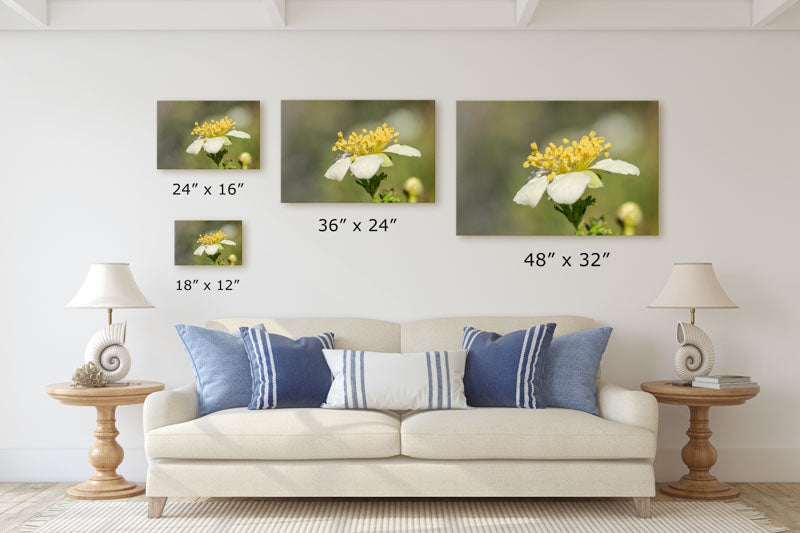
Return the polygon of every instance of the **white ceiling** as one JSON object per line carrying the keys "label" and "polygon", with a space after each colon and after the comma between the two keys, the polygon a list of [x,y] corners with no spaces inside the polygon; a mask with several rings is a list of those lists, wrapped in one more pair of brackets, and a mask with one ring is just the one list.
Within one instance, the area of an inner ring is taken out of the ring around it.
{"label": "white ceiling", "polygon": [[0,30],[350,30],[477,29],[545,30],[800,30],[800,2],[796,0],[0,0]]}

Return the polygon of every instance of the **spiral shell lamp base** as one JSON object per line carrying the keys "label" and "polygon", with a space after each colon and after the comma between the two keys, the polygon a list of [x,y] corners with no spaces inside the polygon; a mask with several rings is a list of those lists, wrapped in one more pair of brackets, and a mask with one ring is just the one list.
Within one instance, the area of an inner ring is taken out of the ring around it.
{"label": "spiral shell lamp base", "polygon": [[94,362],[103,370],[106,376],[106,382],[116,382],[121,380],[128,374],[131,364],[131,357],[125,346],[126,328],[127,322],[108,325],[93,335],[86,348],[84,358],[85,362]]}
{"label": "spiral shell lamp base", "polygon": [[691,381],[694,377],[709,375],[713,367],[715,355],[713,344],[708,336],[703,330],[692,324],[679,321],[677,325],[676,339],[680,346],[676,353],[674,362],[676,371],[680,378],[685,381]]}

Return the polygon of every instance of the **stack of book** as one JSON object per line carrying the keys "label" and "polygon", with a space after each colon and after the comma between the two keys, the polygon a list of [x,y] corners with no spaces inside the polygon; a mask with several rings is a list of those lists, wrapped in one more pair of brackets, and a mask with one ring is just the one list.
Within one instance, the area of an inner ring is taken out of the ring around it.
{"label": "stack of book", "polygon": [[734,389],[751,388],[759,385],[751,380],[750,376],[726,375],[710,375],[708,376],[698,376],[693,379],[692,386],[694,387],[710,389]]}

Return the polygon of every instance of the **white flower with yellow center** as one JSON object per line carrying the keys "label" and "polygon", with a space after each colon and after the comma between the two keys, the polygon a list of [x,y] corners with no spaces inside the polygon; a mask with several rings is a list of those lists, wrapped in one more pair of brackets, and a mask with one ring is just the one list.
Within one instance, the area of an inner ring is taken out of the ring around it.
{"label": "white flower with yellow center", "polygon": [[197,155],[201,149],[210,154],[216,154],[223,146],[232,145],[230,137],[249,139],[250,135],[246,132],[235,129],[236,123],[229,118],[226,116],[218,121],[204,122],[201,126],[196,122],[191,134],[198,137],[187,147],[186,152],[193,155]]}
{"label": "white flower with yellow center", "polygon": [[223,245],[229,245],[233,246],[237,243],[228,239],[226,234],[220,230],[214,233],[208,233],[199,236],[196,242],[201,245],[194,251],[194,255],[201,256],[205,254],[209,256],[213,256],[220,252],[223,248]]}
{"label": "white flower with yellow center", "polygon": [[388,154],[416,157],[421,157],[421,152],[414,147],[398,144],[397,138],[400,134],[384,123],[374,130],[362,129],[361,133],[352,132],[346,140],[342,132],[338,132],[338,139],[331,149],[334,152],[341,152],[338,158],[327,170],[324,175],[325,178],[341,182],[345,176],[348,170],[358,179],[371,179],[381,167],[389,167],[394,164]]}
{"label": "white flower with yellow center", "polygon": [[[542,154],[534,141],[531,145],[531,153],[523,164],[524,168],[536,168],[529,177],[527,182],[517,193],[514,198],[515,203],[532,207],[536,207],[545,191],[556,204],[572,205],[581,198],[587,188],[599,188],[605,185],[594,170],[599,170],[617,174],[640,175],[638,167],[622,160],[610,159],[608,149],[612,146],[603,137],[599,137],[592,130],[588,136],[584,136],[578,141],[563,140],[562,147],[551,142]],[[600,153],[604,154],[605,159],[593,163]]]}

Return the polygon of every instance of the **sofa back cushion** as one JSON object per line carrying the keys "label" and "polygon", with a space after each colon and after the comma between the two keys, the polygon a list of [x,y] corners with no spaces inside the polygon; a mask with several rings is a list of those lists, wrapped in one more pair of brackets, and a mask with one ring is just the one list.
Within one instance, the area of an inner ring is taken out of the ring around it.
{"label": "sofa back cushion", "polygon": [[[461,348],[464,327],[468,326],[485,331],[494,332],[503,335],[518,330],[523,330],[535,325],[553,322],[557,324],[554,337],[595,328],[595,324],[592,319],[575,316],[539,316],[537,317],[470,317],[436,318],[404,323],[401,327],[400,345],[403,352],[418,352],[433,349],[445,349],[456,350]],[[340,346],[337,332],[337,348]]]}
{"label": "sofa back cushion", "polygon": [[336,348],[366,350],[384,352],[400,352],[400,325],[396,323],[370,319],[346,318],[223,318],[209,321],[206,328],[236,333],[240,327],[250,327],[263,323],[267,331],[293,339],[317,335],[323,332],[334,332]]}
{"label": "sofa back cushion", "polygon": [[584,316],[557,316],[503,317],[471,316],[424,319],[401,324],[392,322],[370,319],[346,318],[221,318],[207,322],[206,328],[235,333],[241,327],[250,327],[263,323],[269,332],[293,338],[316,335],[324,331],[334,332],[336,340],[336,348],[391,352],[422,352],[432,350],[461,350],[463,328],[469,326],[486,331],[495,332],[502,335],[538,324],[553,322],[557,324],[554,337],[596,328],[595,321]]}

